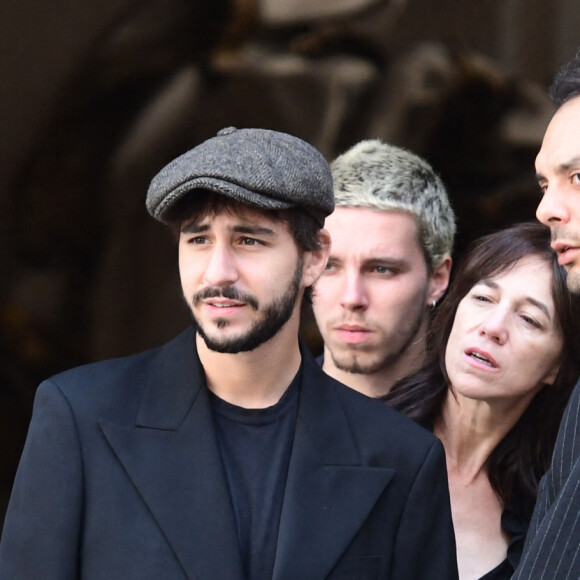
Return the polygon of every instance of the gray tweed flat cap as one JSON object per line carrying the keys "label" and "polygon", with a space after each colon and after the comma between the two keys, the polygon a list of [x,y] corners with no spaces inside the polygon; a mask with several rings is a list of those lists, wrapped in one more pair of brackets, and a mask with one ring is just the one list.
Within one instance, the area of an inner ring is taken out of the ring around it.
{"label": "gray tweed flat cap", "polygon": [[217,136],[209,139],[177,158],[161,170],[152,180],[148,190],[146,204],[149,213],[158,220],[167,223],[168,213],[174,205],[186,195],[197,190],[208,190],[260,208],[273,209],[302,208],[313,216],[322,227],[325,219],[334,209],[333,183],[329,165],[320,152],[305,141],[285,133],[262,129],[238,129],[231,127],[218,131]]}

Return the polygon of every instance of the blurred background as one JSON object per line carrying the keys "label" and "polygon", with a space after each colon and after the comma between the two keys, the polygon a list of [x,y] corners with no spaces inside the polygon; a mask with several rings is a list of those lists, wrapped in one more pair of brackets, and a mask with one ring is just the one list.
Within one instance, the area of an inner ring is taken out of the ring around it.
{"label": "blurred background", "polygon": [[[485,0],[478,2],[443,0],[89,0],[84,2],[3,0],[0,10],[0,129],[0,398],[0,524],[28,424],[35,387],[43,378],[76,364],[132,353],[164,342],[189,324],[189,317],[181,301],[174,244],[168,232],[145,213],[144,198],[149,180],[166,162],[227,126],[271,128],[292,133],[316,145],[329,160],[363,138],[378,138],[408,148],[426,158],[445,181],[458,216],[457,254],[475,236],[518,220],[533,219],[539,195],[532,165],[552,110],[545,91],[555,72],[579,47],[580,4],[575,0]],[[308,320],[303,333],[314,350],[320,346]]]}

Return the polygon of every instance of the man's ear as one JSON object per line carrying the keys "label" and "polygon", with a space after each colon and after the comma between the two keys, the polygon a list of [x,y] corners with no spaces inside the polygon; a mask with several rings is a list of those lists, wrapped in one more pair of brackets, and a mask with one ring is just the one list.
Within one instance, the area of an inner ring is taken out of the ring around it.
{"label": "man's ear", "polygon": [[449,284],[452,264],[452,258],[449,256],[445,256],[434,268],[431,274],[429,282],[429,290],[427,296],[427,305],[430,306],[439,301],[445,292]]}
{"label": "man's ear", "polygon": [[320,229],[317,234],[317,238],[319,243],[319,249],[305,252],[304,257],[303,284],[305,288],[311,286],[316,282],[323,272],[326,266],[329,257],[331,241],[330,235],[326,229]]}

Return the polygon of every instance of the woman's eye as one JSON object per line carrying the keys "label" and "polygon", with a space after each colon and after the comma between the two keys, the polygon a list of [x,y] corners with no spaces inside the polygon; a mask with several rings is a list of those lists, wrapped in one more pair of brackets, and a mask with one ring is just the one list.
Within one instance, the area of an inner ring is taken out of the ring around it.
{"label": "woman's eye", "polygon": [[526,323],[535,328],[541,328],[541,326],[539,322],[533,318],[527,315],[523,314],[522,313],[521,317]]}
{"label": "woman's eye", "polygon": [[484,295],[476,294],[474,294],[473,297],[474,300],[482,302],[490,302],[490,298]]}

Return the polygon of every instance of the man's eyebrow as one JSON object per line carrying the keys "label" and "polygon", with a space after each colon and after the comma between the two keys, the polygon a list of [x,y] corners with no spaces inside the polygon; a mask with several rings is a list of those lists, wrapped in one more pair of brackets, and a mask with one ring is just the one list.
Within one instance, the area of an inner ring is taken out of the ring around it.
{"label": "man's eyebrow", "polygon": [[238,233],[254,235],[258,235],[272,237],[276,236],[276,233],[271,229],[264,226],[238,225],[232,227],[232,231]]}
{"label": "man's eyebrow", "polygon": [[[408,260],[404,258],[398,258],[386,257],[379,255],[372,255],[368,256],[361,260],[360,264],[363,266],[374,265],[378,264],[387,266],[392,267],[406,267],[408,264]],[[337,255],[332,253],[332,249],[329,256],[329,260],[341,261],[341,258]]]}
{"label": "man's eyebrow", "polygon": [[[548,319],[552,322],[552,317],[548,308],[545,303],[530,296],[525,296],[524,300],[544,312]],[[492,280],[485,279],[478,282],[478,284],[482,284],[489,287],[493,289],[499,288],[499,284],[498,284]]]}
{"label": "man's eyebrow", "polygon": [[[580,156],[576,156],[566,162],[559,164],[556,168],[557,173],[564,173],[571,169],[575,167],[580,167]],[[541,181],[545,179],[544,175],[540,173],[536,173],[536,180]]]}
{"label": "man's eyebrow", "polygon": [[[251,235],[257,235],[273,237],[277,235],[272,229],[262,226],[240,225],[236,225],[230,228],[233,232]],[[181,232],[187,234],[193,234],[206,232],[211,229],[211,223],[201,223],[196,221],[184,224],[181,228]]]}
{"label": "man's eyebrow", "polygon": [[185,234],[190,234],[201,233],[209,230],[209,224],[203,224],[196,221],[183,224],[180,231]]}
{"label": "man's eyebrow", "polygon": [[386,257],[384,256],[377,255],[375,256],[370,256],[364,259],[363,265],[377,265],[377,264],[390,267],[405,268],[408,264],[408,260],[401,258]]}

